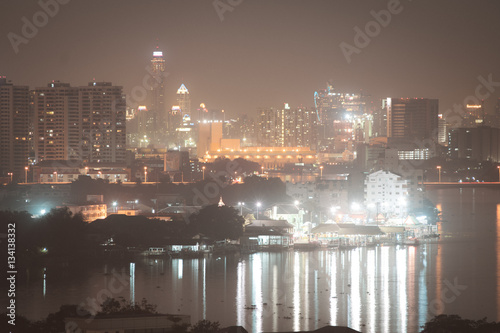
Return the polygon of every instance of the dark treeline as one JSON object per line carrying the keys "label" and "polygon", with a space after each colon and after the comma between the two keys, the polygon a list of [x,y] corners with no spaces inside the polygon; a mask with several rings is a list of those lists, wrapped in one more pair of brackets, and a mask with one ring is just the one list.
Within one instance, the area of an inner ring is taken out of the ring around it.
{"label": "dark treeline", "polygon": [[[65,318],[71,318],[80,317],[88,319],[90,321],[96,318],[104,318],[108,316],[119,317],[132,317],[136,316],[160,314],[157,310],[157,306],[149,303],[144,299],[139,303],[132,303],[122,298],[118,299],[108,298],[99,306],[99,310],[93,309],[90,311],[80,308],[76,305],[64,305],[60,307],[59,311],[50,314],[44,319],[37,321],[31,321],[21,315],[16,316],[16,330],[25,333],[44,333],[65,332]],[[442,314],[436,316],[426,323],[421,329],[420,333],[496,333],[500,332],[500,322],[488,322],[486,318],[476,320],[464,319],[457,315],[450,315]],[[188,331],[192,333],[210,333],[227,332],[227,329],[223,329],[218,321],[201,320],[192,325],[182,324],[179,323],[179,318],[174,315],[168,315],[173,324],[171,332],[178,333],[183,333]],[[6,332],[13,328],[4,319],[0,325],[1,330]],[[2,313],[1,316],[6,317],[6,313]],[[246,332],[243,327],[240,332]]]}
{"label": "dark treeline", "polygon": [[209,242],[226,239],[237,239],[242,235],[244,220],[236,209],[226,206],[209,205],[202,208],[199,212],[186,217],[179,215],[171,221],[164,221],[138,216],[112,215],[103,220],[98,220],[87,224],[79,213],[74,215],[66,208],[53,209],[43,216],[34,218],[29,214],[25,212],[0,211],[0,219],[2,226],[2,232],[6,233],[8,224],[15,224],[16,234],[16,259],[19,264],[45,263],[49,259],[56,259],[59,264],[69,263],[76,260],[88,260],[99,256],[104,250],[103,244],[112,240],[113,249],[124,249],[129,247],[144,248],[165,245],[169,239],[184,239],[198,236]]}

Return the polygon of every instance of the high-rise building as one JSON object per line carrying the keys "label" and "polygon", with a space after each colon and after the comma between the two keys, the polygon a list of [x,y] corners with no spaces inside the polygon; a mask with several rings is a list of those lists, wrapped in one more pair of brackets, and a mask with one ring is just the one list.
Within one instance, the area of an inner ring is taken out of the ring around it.
{"label": "high-rise building", "polygon": [[259,108],[258,129],[258,143],[262,146],[267,146],[269,147],[277,145],[278,131],[278,111],[273,108]]}
{"label": "high-rise building", "polygon": [[104,162],[121,163],[125,161],[126,130],[125,115],[126,111],[125,98],[122,92],[122,87],[114,86],[108,82],[91,82],[85,87],[72,87],[68,84],[55,81],[50,83],[46,87],[36,88],[34,92],[33,105],[35,117],[34,136],[35,162],[40,162],[46,160],[71,160],[82,163],[100,163]]}
{"label": "high-rise building", "polygon": [[182,112],[183,115],[187,114],[191,117],[191,102],[189,92],[185,85],[181,83],[181,85],[177,91],[177,104],[180,108]]}
{"label": "high-rise building", "polygon": [[270,108],[264,109],[259,109],[260,113],[259,120],[259,139],[261,146],[276,147],[315,147],[317,141],[316,130],[316,114],[315,110],[301,107],[297,108],[291,108],[287,102],[281,110],[279,109]]}
{"label": "high-rise building", "polygon": [[198,158],[202,158],[207,153],[211,151],[217,151],[221,149],[222,134],[223,128],[223,123],[219,121],[211,122],[213,121],[205,121],[200,123],[199,124],[198,137],[197,150],[197,154]]}
{"label": "high-rise building", "polygon": [[150,103],[148,107],[149,112],[148,114],[152,119],[153,128],[149,135],[151,141],[156,144],[164,144],[164,139],[163,134],[166,122],[167,111],[165,105],[165,88],[164,84],[165,76],[165,61],[163,56],[163,52],[159,50],[157,46],[154,52],[150,64],[150,72],[155,83],[151,85],[150,98]]}
{"label": "high-rise building", "polygon": [[[84,140],[88,140],[89,144],[87,150],[88,162],[97,163],[105,162],[122,163],[125,161],[126,144],[126,106],[125,97],[120,86],[114,86],[109,82],[90,82],[87,87],[79,87],[79,104],[80,114],[82,121],[82,131]],[[85,121],[87,116],[90,121],[88,125]]]}
{"label": "high-rise building", "polygon": [[450,141],[448,147],[449,157],[457,159],[472,159],[479,162],[484,161],[490,161],[496,163],[500,162],[500,129],[486,126],[479,126],[472,128],[455,128],[450,131]]}
{"label": "high-rise building", "polygon": [[352,120],[357,116],[362,116],[367,110],[365,96],[361,94],[339,92],[335,91],[332,83],[327,83],[327,88],[314,93],[314,100],[318,126],[318,138],[323,146],[333,145],[335,150],[341,150],[343,145],[338,142],[346,142],[338,139],[338,133],[348,129],[352,132]]}
{"label": "high-rise building", "polygon": [[484,103],[480,103],[482,104],[467,104],[466,107],[465,114],[462,120],[462,123],[460,127],[469,128],[475,127],[479,126],[484,125],[485,112],[484,109]]}
{"label": "high-rise building", "polygon": [[442,114],[438,114],[438,143],[442,145],[447,145],[448,141],[448,133],[446,120],[444,118]]}
{"label": "high-rise building", "polygon": [[36,88],[33,97],[33,105],[35,118],[34,137],[35,163],[47,160],[83,160],[87,154],[89,147],[89,141],[83,131],[89,128],[91,120],[89,114],[80,114],[79,105],[79,93],[77,87],[71,87],[70,84],[57,81],[53,81],[45,87]]}
{"label": "high-rise building", "polygon": [[0,79],[0,174],[7,177],[9,173],[12,173],[12,179],[24,181],[25,173],[25,167],[27,167],[29,162],[30,120],[30,94],[28,86],[19,86],[8,83],[6,77],[2,76]]}
{"label": "high-rise building", "polygon": [[385,99],[383,100],[382,101],[382,105],[380,108],[376,108],[373,113],[373,136],[376,137],[386,137],[387,135],[387,109],[386,104],[387,100]]}
{"label": "high-rise building", "polygon": [[387,137],[395,139],[414,140],[430,139],[437,140],[438,122],[438,99],[410,98],[387,98],[385,102],[387,113]]}

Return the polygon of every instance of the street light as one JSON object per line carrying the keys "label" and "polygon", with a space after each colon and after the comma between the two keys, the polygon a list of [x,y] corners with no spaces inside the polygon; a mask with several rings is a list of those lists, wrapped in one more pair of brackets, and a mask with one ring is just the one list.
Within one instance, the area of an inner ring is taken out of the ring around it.
{"label": "street light", "polygon": [[264,166],[261,166],[261,174],[264,174]]}
{"label": "street light", "polygon": [[203,166],[202,168],[203,174],[203,181],[205,178],[205,168],[207,167]]}
{"label": "street light", "polygon": [[114,211],[116,214],[117,210],[117,203],[115,200],[112,204],[114,208]]}
{"label": "street light", "polygon": [[500,181],[500,166],[497,166],[499,173],[499,183]]}
{"label": "street light", "polygon": [[323,167],[324,166],[320,166],[320,179],[322,179]]}
{"label": "street light", "polygon": [[12,184],[13,180],[13,173],[10,172],[10,173],[7,174],[10,176],[10,181]]}
{"label": "street light", "polygon": [[256,203],[257,211],[257,219],[259,219],[259,208],[261,207],[261,203],[259,202]]}
{"label": "street light", "polygon": [[238,202],[238,206],[240,206],[240,214],[242,217],[242,207],[246,204],[243,202]]}
{"label": "street light", "polygon": [[441,183],[441,168],[442,168],[441,166],[437,166],[438,172],[438,182]]}
{"label": "street light", "polygon": [[145,181],[144,181],[146,184],[147,180],[147,166],[144,166],[144,173]]}
{"label": "street light", "polygon": [[28,183],[27,180],[28,166],[26,166],[25,169],[25,183],[27,184]]}
{"label": "street light", "polygon": [[52,173],[54,174],[54,178],[55,180],[53,181],[57,182],[57,172],[55,171]]}

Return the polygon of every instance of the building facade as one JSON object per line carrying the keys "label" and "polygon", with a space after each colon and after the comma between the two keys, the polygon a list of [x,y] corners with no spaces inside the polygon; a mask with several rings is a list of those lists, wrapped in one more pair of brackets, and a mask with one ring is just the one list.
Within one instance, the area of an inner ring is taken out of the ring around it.
{"label": "building facade", "polygon": [[7,177],[8,176],[15,180],[24,182],[25,174],[25,168],[29,166],[29,155],[31,135],[30,130],[31,125],[30,118],[30,94],[28,86],[18,86],[7,82],[6,77],[0,77],[0,175]]}
{"label": "building facade", "polygon": [[417,140],[431,139],[436,141],[438,137],[438,99],[410,98],[387,98],[384,103],[387,111],[387,137],[396,139]]}
{"label": "building facade", "polygon": [[33,105],[35,117],[34,128],[34,140],[35,162],[59,160],[71,160],[80,163],[124,163],[125,159],[126,132],[125,113],[125,97],[122,92],[122,87],[114,86],[109,82],[91,82],[85,87],[72,87],[68,84],[54,81],[49,83],[47,87],[36,88],[33,94]]}

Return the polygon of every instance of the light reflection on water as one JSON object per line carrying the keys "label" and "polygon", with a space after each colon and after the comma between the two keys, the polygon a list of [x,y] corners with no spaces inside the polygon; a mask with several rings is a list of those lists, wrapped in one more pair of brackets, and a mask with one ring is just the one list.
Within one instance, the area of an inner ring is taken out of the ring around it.
{"label": "light reflection on water", "polygon": [[[213,256],[200,259],[144,259],[122,266],[110,263],[101,269],[90,269],[84,274],[66,279],[57,279],[49,271],[45,280],[41,271],[30,272],[31,280],[19,284],[18,312],[36,320],[56,310],[63,304],[79,304],[100,294],[114,277],[109,272],[125,268],[130,282],[113,296],[139,301],[143,298],[158,306],[157,310],[163,313],[190,314],[193,323],[203,318],[220,321],[223,326],[240,325],[253,332],[270,331],[312,330],[329,324],[347,326],[365,332],[418,332],[420,327],[436,314],[433,305],[443,312],[473,319],[500,320],[500,199],[498,192],[487,190],[434,190],[433,199],[443,211],[444,223],[438,227],[444,236],[439,243],[423,244],[416,246],[383,246],[340,251],[330,250],[306,252],[293,251],[262,253],[237,256]],[[451,302],[443,302],[441,294],[451,295],[445,281],[453,283],[455,279],[467,288]]]}

